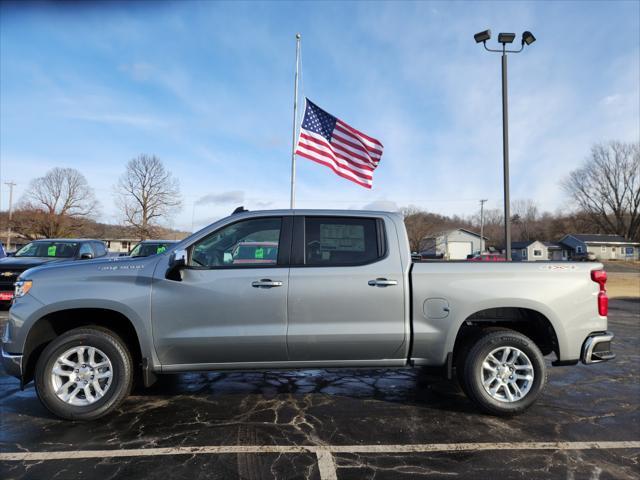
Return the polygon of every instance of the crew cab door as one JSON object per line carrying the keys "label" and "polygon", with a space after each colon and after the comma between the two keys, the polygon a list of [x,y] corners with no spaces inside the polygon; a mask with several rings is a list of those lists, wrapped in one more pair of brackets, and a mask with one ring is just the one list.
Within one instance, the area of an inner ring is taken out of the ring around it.
{"label": "crew cab door", "polygon": [[405,341],[405,308],[403,274],[395,228],[391,223],[387,229],[383,218],[325,216],[297,216],[295,220],[292,265],[290,272],[288,310],[289,325],[287,339],[290,361],[370,360],[396,359],[404,355],[403,345]]}
{"label": "crew cab door", "polygon": [[288,269],[291,233],[291,217],[254,217],[229,224],[203,238],[188,248],[188,263],[180,272],[181,280],[167,279],[165,270],[156,272],[152,296],[152,312],[153,334],[157,353],[162,365],[190,365],[239,362],[287,361],[286,341]]}

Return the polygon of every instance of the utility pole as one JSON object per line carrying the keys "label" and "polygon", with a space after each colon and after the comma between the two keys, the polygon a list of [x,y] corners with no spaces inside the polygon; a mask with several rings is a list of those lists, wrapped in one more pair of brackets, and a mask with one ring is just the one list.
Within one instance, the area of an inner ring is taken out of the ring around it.
{"label": "utility pole", "polygon": [[484,231],[484,217],[483,213],[484,207],[484,203],[487,202],[487,199],[482,199],[478,202],[480,202],[480,254],[481,254],[485,251],[484,238],[483,229]]}
{"label": "utility pole", "polygon": [[8,222],[7,245],[7,251],[11,249],[11,231],[12,211],[13,187],[18,185],[12,181],[4,183],[9,187],[9,205]]}

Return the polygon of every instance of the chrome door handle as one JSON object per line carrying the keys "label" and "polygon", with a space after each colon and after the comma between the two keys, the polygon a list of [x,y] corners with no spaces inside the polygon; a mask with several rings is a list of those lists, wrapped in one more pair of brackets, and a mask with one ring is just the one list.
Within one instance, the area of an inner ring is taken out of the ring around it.
{"label": "chrome door handle", "polygon": [[378,278],[374,280],[369,280],[368,283],[369,286],[378,286],[383,287],[396,285],[399,283],[395,280],[389,280],[385,278]]}
{"label": "chrome door handle", "polygon": [[262,280],[253,281],[252,283],[252,287],[259,288],[266,288],[279,287],[283,285],[283,281],[273,281],[269,279],[260,279]]}

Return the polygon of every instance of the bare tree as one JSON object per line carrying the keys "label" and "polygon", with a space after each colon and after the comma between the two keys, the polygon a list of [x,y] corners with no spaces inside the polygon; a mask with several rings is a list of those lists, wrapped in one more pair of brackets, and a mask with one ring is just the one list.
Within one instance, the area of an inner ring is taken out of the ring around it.
{"label": "bare tree", "polygon": [[[504,247],[503,241],[504,235],[504,215],[502,209],[484,209],[484,235],[486,238],[486,246],[499,247]],[[479,234],[480,226],[480,217],[479,213],[470,217],[470,224]]]}
{"label": "bare tree", "polygon": [[514,230],[515,236],[518,240],[523,241],[535,240],[538,238],[533,238],[539,235],[539,230],[537,227],[537,223],[539,216],[538,208],[535,202],[530,199],[524,200],[516,200],[511,203],[512,222],[516,228]]}
{"label": "bare tree", "polygon": [[135,228],[138,236],[143,239],[151,237],[159,226],[158,222],[162,217],[166,218],[181,205],[180,193],[178,180],[174,178],[170,172],[166,170],[161,160],[154,156],[141,155],[128,162],[125,173],[121,176],[117,186],[118,196],[117,202],[124,215],[125,223]]}
{"label": "bare tree", "polygon": [[453,219],[441,215],[423,211],[415,207],[408,207],[401,210],[403,215],[411,250],[413,252],[420,252],[423,248],[423,239],[427,236],[443,230],[454,225],[458,226],[458,219]]}
{"label": "bare tree", "polygon": [[32,235],[50,238],[67,236],[73,229],[75,224],[82,219],[95,215],[98,204],[90,187],[84,176],[77,170],[70,168],[54,168],[41,177],[32,180],[19,205],[19,210],[32,212],[32,217],[29,222]]}
{"label": "bare tree", "polygon": [[621,235],[628,239],[637,240],[640,236],[640,143],[625,143],[613,141],[606,144],[597,144],[592,147],[591,155],[580,168],[573,171],[562,183],[563,188],[577,203],[581,210],[587,213],[595,224],[604,232]]}

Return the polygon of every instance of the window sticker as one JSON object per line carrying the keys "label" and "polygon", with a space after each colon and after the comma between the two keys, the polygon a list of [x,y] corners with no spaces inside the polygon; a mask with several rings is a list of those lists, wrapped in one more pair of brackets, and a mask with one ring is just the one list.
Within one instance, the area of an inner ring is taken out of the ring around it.
{"label": "window sticker", "polygon": [[320,224],[320,251],[327,251],[365,252],[365,243],[364,239],[365,235],[363,225],[327,224]]}
{"label": "window sticker", "polygon": [[160,254],[166,251],[166,246],[158,246],[156,252],[158,254]]}
{"label": "window sticker", "polygon": [[52,245],[48,247],[47,251],[47,255],[50,256],[56,256],[57,247],[56,245]]}
{"label": "window sticker", "polygon": [[264,249],[262,248],[256,248],[255,253],[255,259],[264,259]]}

